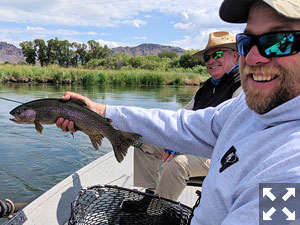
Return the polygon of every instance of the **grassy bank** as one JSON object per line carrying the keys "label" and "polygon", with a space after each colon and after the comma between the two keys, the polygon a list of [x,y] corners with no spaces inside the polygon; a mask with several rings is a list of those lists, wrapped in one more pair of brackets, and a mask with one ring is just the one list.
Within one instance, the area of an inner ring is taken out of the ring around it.
{"label": "grassy bank", "polygon": [[24,65],[2,64],[0,67],[0,82],[21,82],[25,83],[29,82],[48,83],[69,84],[73,83],[86,84],[99,84],[128,85],[160,85],[164,84],[175,85],[198,85],[209,77],[204,68],[201,68],[196,72],[192,70],[184,69],[180,68],[169,71],[156,71],[136,69],[106,70],[97,70],[77,68],[63,68],[56,66],[45,67]]}

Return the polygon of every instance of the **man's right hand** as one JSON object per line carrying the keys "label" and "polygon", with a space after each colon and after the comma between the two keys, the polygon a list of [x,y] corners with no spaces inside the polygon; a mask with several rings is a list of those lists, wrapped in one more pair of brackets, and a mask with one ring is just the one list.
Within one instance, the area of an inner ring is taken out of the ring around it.
{"label": "man's right hand", "polygon": [[[76,93],[72,92],[66,92],[61,98],[62,101],[67,101],[70,99],[77,99],[81,100],[86,103],[87,106],[86,107],[104,117],[105,115],[105,109],[107,107],[103,104],[97,103],[93,101],[88,98]],[[69,132],[68,131],[72,133],[76,131],[74,128],[74,124],[73,121],[66,120],[63,118],[59,118],[56,122],[56,126],[61,129],[65,132]]]}

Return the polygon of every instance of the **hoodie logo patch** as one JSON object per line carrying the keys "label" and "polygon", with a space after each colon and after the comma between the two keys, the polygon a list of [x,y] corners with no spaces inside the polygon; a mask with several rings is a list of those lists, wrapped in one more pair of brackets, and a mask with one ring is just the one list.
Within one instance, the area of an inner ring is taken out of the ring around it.
{"label": "hoodie logo patch", "polygon": [[222,158],[221,161],[221,168],[219,170],[220,173],[224,171],[227,168],[235,163],[239,161],[239,159],[237,155],[236,154],[236,149],[232,146],[225,154]]}

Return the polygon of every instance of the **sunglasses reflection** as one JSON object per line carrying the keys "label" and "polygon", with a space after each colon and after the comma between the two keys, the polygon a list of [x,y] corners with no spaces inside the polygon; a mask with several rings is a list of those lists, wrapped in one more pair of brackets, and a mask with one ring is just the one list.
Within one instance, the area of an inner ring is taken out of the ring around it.
{"label": "sunglasses reflection", "polygon": [[287,36],[284,36],[282,40],[281,40],[277,43],[273,45],[265,50],[266,54],[271,55],[276,55],[281,54],[279,55],[288,54],[292,51],[292,45],[294,41],[294,36],[291,34]]}
{"label": "sunglasses reflection", "polygon": [[300,51],[300,46],[298,43],[300,40],[299,35],[300,37],[300,32],[291,32],[285,31],[283,32],[269,33],[261,35],[257,35],[237,34],[237,44],[239,55],[246,56],[254,45],[257,47],[261,55],[265,57],[273,57],[286,56],[290,55],[295,54]]}
{"label": "sunglasses reflection", "polygon": [[203,61],[206,63],[208,63],[210,60],[210,58],[216,59],[215,60],[223,57],[224,53],[225,52],[229,52],[234,50],[225,50],[227,51],[223,50],[219,50],[215,52],[210,55],[205,54],[203,57]]}

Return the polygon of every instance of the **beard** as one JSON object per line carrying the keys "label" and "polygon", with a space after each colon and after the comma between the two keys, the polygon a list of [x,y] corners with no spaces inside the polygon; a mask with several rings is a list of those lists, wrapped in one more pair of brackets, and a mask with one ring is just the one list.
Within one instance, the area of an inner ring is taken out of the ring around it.
{"label": "beard", "polygon": [[[241,83],[246,97],[246,101],[249,108],[260,114],[263,114],[268,112],[280,105],[299,95],[300,91],[300,58],[296,63],[290,64],[285,68],[279,65],[275,67],[261,66],[248,66],[244,61],[243,64],[240,60]],[[247,79],[253,79],[247,75],[254,73],[259,74],[276,74],[277,78],[279,81],[278,85],[270,90],[265,90],[257,89],[252,86],[248,86]]]}

